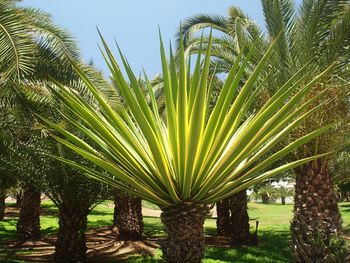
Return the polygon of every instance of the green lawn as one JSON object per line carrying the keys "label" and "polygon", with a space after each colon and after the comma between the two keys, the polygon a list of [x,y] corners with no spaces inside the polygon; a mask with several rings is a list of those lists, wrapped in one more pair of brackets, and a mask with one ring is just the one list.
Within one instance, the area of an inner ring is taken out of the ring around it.
{"label": "green lawn", "polygon": [[[236,262],[261,263],[266,263],[293,262],[289,250],[289,223],[292,217],[292,205],[286,205],[274,204],[266,205],[255,203],[249,203],[249,214],[251,220],[252,231],[255,231],[255,221],[259,221],[259,235],[260,245],[253,247],[244,247],[236,249],[232,248],[225,248],[207,247],[204,263]],[[94,209],[88,219],[88,227],[92,228],[111,225],[113,216],[113,209],[108,207],[108,202],[103,202]],[[54,214],[57,213],[57,208],[50,201],[46,201],[41,204],[45,209],[44,215],[41,216],[41,223],[42,231],[44,235],[54,234],[58,228],[58,221]],[[162,225],[159,218],[151,217],[144,217],[145,229],[145,233],[149,236],[156,236],[164,234]],[[15,234],[16,218],[7,218],[0,223],[0,240],[13,238]],[[350,203],[341,203],[340,206],[344,222],[344,229],[350,229]],[[158,262],[161,254],[158,249],[154,257],[142,258],[136,256],[128,259],[128,262]],[[215,234],[216,228],[216,223],[215,219],[207,219],[205,223],[205,230],[207,234]],[[142,206],[153,209],[158,209],[155,205],[145,202]],[[1,258],[1,247],[0,249],[0,260]]]}

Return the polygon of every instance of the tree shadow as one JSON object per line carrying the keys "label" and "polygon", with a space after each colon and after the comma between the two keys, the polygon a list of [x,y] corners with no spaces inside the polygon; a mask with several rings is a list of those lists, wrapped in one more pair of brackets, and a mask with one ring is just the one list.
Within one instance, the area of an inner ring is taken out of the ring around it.
{"label": "tree shadow", "polygon": [[112,219],[102,220],[92,221],[88,222],[88,227],[89,229],[94,228],[98,228],[107,226],[111,226],[113,225],[113,221]]}
{"label": "tree shadow", "polygon": [[250,263],[267,262],[265,263],[272,262],[276,263],[279,262],[291,262],[293,261],[292,257],[290,253],[289,245],[290,235],[289,231],[275,231],[271,232],[263,231],[259,236],[259,244],[256,246],[247,247],[249,246],[244,246],[237,248],[207,247],[206,252],[205,259],[219,260],[229,262],[245,262]]}
{"label": "tree shadow", "polygon": [[348,202],[344,203],[340,203],[337,205],[341,208],[350,208],[350,203]]}
{"label": "tree shadow", "polygon": [[11,217],[6,217],[1,221],[0,222],[0,236],[1,234],[0,244],[1,246],[2,241],[9,240],[7,239],[12,239],[15,237],[16,231],[17,218]]}
{"label": "tree shadow", "polygon": [[144,221],[144,233],[148,236],[152,237],[153,236],[160,236],[165,234],[163,225],[158,217],[156,217],[144,216],[144,219],[148,219]]}
{"label": "tree shadow", "polygon": [[113,210],[109,211],[103,210],[92,210],[89,215],[100,216],[111,216],[113,219]]}
{"label": "tree shadow", "polygon": [[[87,253],[87,262],[129,262],[128,258],[135,258],[139,262],[146,262],[138,260],[142,259],[151,260],[150,262],[157,262],[153,261],[154,252],[159,248],[158,241],[159,239],[146,238],[142,240],[133,242],[129,241],[122,241],[118,240],[116,235],[110,227],[102,227],[104,228],[90,229],[86,231],[86,237],[88,250]],[[0,262],[53,262],[53,256],[55,249],[56,236],[50,236],[48,237],[43,237],[37,240],[33,241],[20,242],[14,241],[3,242],[0,248]]]}

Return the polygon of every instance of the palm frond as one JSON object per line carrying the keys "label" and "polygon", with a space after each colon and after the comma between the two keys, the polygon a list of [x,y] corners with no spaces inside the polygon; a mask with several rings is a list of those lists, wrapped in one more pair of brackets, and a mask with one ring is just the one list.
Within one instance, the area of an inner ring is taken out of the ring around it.
{"label": "palm frond", "polygon": [[300,86],[306,76],[295,76],[283,86],[259,111],[253,112],[247,117],[259,89],[259,77],[275,49],[277,41],[270,47],[262,59],[241,87],[241,80],[250,59],[241,55],[232,68],[212,110],[209,110],[213,90],[209,81],[212,38],[205,54],[199,53],[193,73],[189,74],[191,68],[187,62],[184,47],[180,47],[178,71],[176,69],[174,57],[171,52],[169,63],[161,40],[161,53],[166,111],[166,121],[161,118],[158,111],[153,90],[149,89],[152,104],[148,104],[143,94],[142,89],[125,58],[121,55],[122,61],[129,80],[125,79],[118,64],[102,37],[105,50],[103,54],[114,78],[125,100],[127,108],[118,112],[114,111],[95,86],[80,68],[76,66],[78,73],[100,106],[95,109],[72,90],[58,83],[51,89],[72,113],[74,117],[64,115],[69,123],[75,126],[88,140],[80,138],[51,121],[41,117],[45,123],[62,136],[52,135],[60,142],[107,172],[110,176],[98,173],[87,166],[64,158],[60,160],[75,167],[88,176],[105,183],[132,193],[164,207],[183,202],[190,202],[210,204],[272,176],[323,156],[323,154],[310,157],[269,169],[281,157],[287,154],[331,128],[328,126],[314,131],[278,150],[271,156],[256,166],[251,165],[292,131],[310,112],[300,115],[302,111],[302,99],[321,78],[331,70],[327,69],[300,90]]}
{"label": "palm frond", "polygon": [[32,35],[28,32],[26,24],[27,18],[22,13],[16,12],[13,1],[1,1],[0,5],[0,73],[1,71],[0,81],[5,82],[11,80],[19,80],[33,72],[36,61],[35,57],[37,48],[33,43]]}

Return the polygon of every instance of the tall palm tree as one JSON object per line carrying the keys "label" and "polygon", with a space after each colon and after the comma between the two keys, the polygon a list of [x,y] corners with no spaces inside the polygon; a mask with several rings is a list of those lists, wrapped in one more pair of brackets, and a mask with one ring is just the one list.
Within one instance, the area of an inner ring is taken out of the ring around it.
{"label": "tall palm tree", "polygon": [[[16,93],[19,100],[22,92],[34,87],[37,85],[27,85],[30,83],[35,83],[49,80],[50,75],[66,83],[71,79],[72,74],[75,74],[70,64],[69,56],[73,59],[79,59],[78,50],[70,34],[53,24],[49,15],[37,9],[20,7],[16,4],[20,1],[12,0],[0,0],[0,82],[2,93],[6,89],[16,91],[10,96],[1,97],[2,102],[7,102],[9,98],[13,99]],[[27,191],[24,192],[24,197],[18,225],[19,235],[25,238],[37,237],[40,230],[39,220],[40,194],[34,186],[30,184],[26,184]]]}
{"label": "tall palm tree", "polygon": [[[328,111],[323,111],[309,118],[306,123],[292,137],[297,137],[315,128],[315,126],[347,116],[349,111],[344,99],[347,95],[344,91],[344,86],[348,86],[347,70],[350,21],[349,1],[309,0],[304,0],[297,10],[293,0],[262,0],[267,31],[266,36],[253,37],[249,29],[257,27],[248,17],[231,15],[227,18],[216,16],[200,15],[186,21],[182,26],[183,33],[188,35],[189,47],[193,46],[195,51],[199,45],[198,38],[195,33],[200,29],[211,27],[223,34],[216,41],[219,52],[213,59],[219,69],[226,65],[231,65],[237,56],[235,51],[238,46],[245,46],[245,38],[250,43],[252,38],[262,40],[256,48],[264,47],[264,39],[280,36],[276,51],[270,62],[270,67],[266,81],[266,92],[262,100],[268,99],[275,90],[269,89],[277,87],[298,71],[302,66],[308,63],[307,69],[314,72],[333,63],[338,63],[334,70],[332,75],[321,84],[315,87],[313,94],[326,93],[325,99],[334,98],[327,106]],[[297,176],[295,198],[295,211],[292,226],[292,246],[297,261],[304,262],[314,262],[334,256],[329,246],[333,237],[337,239],[342,226],[331,179],[328,172],[328,164],[331,158],[323,158],[296,169]],[[315,140],[306,147],[298,151],[295,157],[300,158],[319,152],[331,150],[339,146],[342,139],[340,129],[331,136],[325,136]],[[243,30],[235,28],[243,24],[248,25]],[[237,32],[243,32],[246,37],[237,37]],[[345,258],[335,250],[336,258]],[[235,13],[236,8],[230,8],[230,14]],[[320,187],[324,189],[321,194],[317,191]],[[262,32],[254,28],[253,32]],[[323,99],[315,103],[322,103]],[[338,125],[343,127],[347,125]]]}
{"label": "tall palm tree", "polygon": [[[84,91],[84,87],[79,81],[70,61],[73,60],[80,64],[80,56],[75,42],[69,33],[54,24],[51,20],[50,15],[37,9],[18,7],[18,1],[0,0],[0,59],[2,67],[0,71],[1,87],[1,105],[13,110],[10,115],[4,116],[0,125],[1,129],[11,133],[6,118],[10,116],[14,117],[13,129],[23,131],[22,138],[18,137],[19,133],[12,133],[13,140],[19,143],[15,146],[27,147],[29,152],[34,149],[36,151],[55,151],[56,147],[48,140],[39,136],[32,131],[37,122],[32,113],[28,111],[28,94],[39,107],[45,107],[44,114],[53,114],[55,107],[60,108],[57,104],[45,105],[48,93],[44,86],[53,78],[79,91]],[[37,238],[40,234],[40,190],[44,191],[58,205],[60,214],[60,227],[56,244],[55,258],[59,261],[67,261],[72,262],[84,260],[86,256],[85,232],[88,213],[100,197],[98,187],[83,180],[78,175],[72,176],[74,171],[48,161],[41,161],[41,156],[37,154],[29,155],[25,159],[22,155],[16,157],[20,162],[14,170],[18,173],[26,172],[28,174],[11,174],[24,180],[24,196],[17,229],[18,238],[22,240]],[[107,98],[112,107],[118,108],[119,102],[119,97],[114,90],[110,88],[110,84],[104,81],[94,69],[85,65],[81,65],[88,76],[92,78]],[[30,160],[42,167],[32,166],[23,160]],[[39,182],[32,182],[31,177],[40,178]],[[54,180],[55,176],[64,180]],[[55,169],[49,169],[48,163]],[[19,112],[15,117],[12,112]],[[24,169],[24,162],[29,165]],[[49,145],[42,145],[42,141]],[[47,168],[44,172],[43,167]]]}
{"label": "tall palm tree", "polygon": [[[327,104],[327,109],[308,119],[294,136],[301,136],[317,125],[343,118],[348,116],[348,108],[345,89],[348,84],[346,74],[349,53],[347,49],[350,39],[349,33],[350,27],[350,5],[348,1],[303,1],[299,9],[298,16],[294,16],[295,8],[292,1],[270,1],[262,1],[268,30],[271,36],[276,35],[279,31],[283,31],[285,43],[279,45],[278,58],[284,63],[285,73],[280,73],[281,79],[297,71],[299,66],[311,60],[314,62],[314,70],[336,62],[338,65],[328,79],[325,79],[321,85],[315,87],[314,94],[326,92],[328,99],[331,98],[331,102]],[[341,217],[338,209],[337,201],[328,167],[332,158],[321,158],[297,169],[294,216],[292,223],[292,246],[295,257],[298,262],[324,262],[328,260],[346,262],[346,245],[339,235],[342,229],[341,224]],[[337,131],[328,136],[322,136],[295,153],[297,158],[305,157],[316,152],[334,150],[340,147],[343,140],[344,124]],[[338,241],[339,247],[333,248],[331,244]]]}
{"label": "tall palm tree", "polygon": [[[12,136],[12,143],[5,148],[5,152],[1,152],[0,157],[7,165],[3,169],[8,172],[10,171],[27,184],[35,185],[37,190],[34,194],[25,188],[25,196],[32,196],[40,198],[40,192],[44,193],[57,205],[59,212],[59,229],[55,246],[55,253],[54,257],[57,262],[82,262],[86,260],[86,244],[85,231],[87,227],[87,216],[95,205],[106,197],[108,192],[105,186],[88,179],[74,169],[51,158],[47,155],[53,154],[68,158],[80,159],[75,153],[64,148],[53,139],[47,136],[47,131],[42,130],[30,112],[22,111],[21,117],[7,105],[7,111],[2,110],[0,116],[5,115],[4,119],[0,118],[1,127]],[[41,84],[33,95],[28,97],[27,105],[38,113],[52,117],[57,121],[74,131],[74,128],[64,124],[64,120],[58,117],[57,110],[65,111],[64,107],[53,100],[51,94],[45,91],[45,85]],[[29,206],[33,207],[33,203],[39,205],[38,209],[28,210],[20,210],[27,212],[19,218],[18,228],[18,239],[23,240],[31,239],[39,236],[39,215],[35,213],[40,210],[40,200],[23,199],[22,206]],[[81,83],[72,83],[75,92],[89,101],[94,106],[93,100],[89,100],[89,95]],[[28,221],[21,223],[22,218],[29,218],[31,225],[38,226],[34,228],[21,228],[28,226]],[[20,123],[20,125],[11,125],[10,119]],[[8,126],[13,128],[21,137],[9,130]],[[19,110],[21,104],[15,104],[16,109]],[[37,92],[40,92],[40,100],[37,99]],[[96,83],[96,75],[94,79]]]}
{"label": "tall palm tree", "polygon": [[[103,39],[106,61],[112,72],[113,80],[117,83],[128,106],[125,110],[118,112],[114,111],[103,98],[93,83],[76,67],[81,77],[100,105],[98,109],[89,106],[84,99],[59,83],[52,90],[74,114],[74,118],[66,116],[89,140],[84,139],[66,130],[48,119],[42,118],[48,125],[62,136],[52,135],[59,141],[106,171],[107,175],[76,161],[59,157],[54,157],[82,171],[88,176],[158,205],[162,210],[161,218],[167,234],[162,247],[165,262],[200,262],[203,257],[204,245],[203,225],[210,205],[269,177],[315,159],[320,158],[323,154],[302,159],[270,169],[267,168],[286,154],[332,127],[326,126],[316,130],[284,147],[276,149],[274,154],[264,159],[259,159],[264,155],[304,119],[318,108],[314,108],[301,114],[317,97],[310,98],[306,104],[300,105],[301,101],[315,83],[319,81],[331,69],[327,69],[306,85],[302,80],[309,76],[309,72],[300,72],[284,85],[279,90],[259,111],[254,112],[246,119],[246,113],[254,101],[259,90],[260,75],[274,50],[276,42],[268,49],[258,65],[250,74],[242,88],[238,88],[250,59],[238,60],[224,83],[214,109],[210,113],[208,109],[212,94],[211,83],[208,79],[211,54],[210,44],[202,62],[202,56],[198,56],[194,71],[190,75],[190,67],[185,59],[184,49],[180,47],[179,68],[177,72],[174,57],[170,52],[170,64],[168,64],[162,42],[161,51],[166,107],[166,123],[160,118],[153,91],[149,88],[152,104],[148,105],[142,93],[138,82],[125,58],[121,55],[124,66],[129,78],[129,83],[124,77],[116,61]],[[302,82],[304,87],[299,89]]]}

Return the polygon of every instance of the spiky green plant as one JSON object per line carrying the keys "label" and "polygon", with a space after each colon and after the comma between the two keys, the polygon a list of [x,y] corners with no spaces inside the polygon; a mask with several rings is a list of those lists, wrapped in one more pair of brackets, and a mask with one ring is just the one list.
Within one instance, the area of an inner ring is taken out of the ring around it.
{"label": "spiky green plant", "polygon": [[317,97],[305,101],[304,97],[329,69],[327,69],[308,83],[304,83],[309,74],[302,69],[283,85],[260,110],[252,113],[247,117],[251,104],[255,102],[261,86],[260,74],[276,45],[275,40],[242,87],[241,80],[249,61],[249,57],[239,56],[229,73],[215,105],[211,111],[208,110],[212,95],[212,84],[209,75],[209,68],[211,53],[210,42],[206,54],[199,54],[196,60],[194,70],[190,72],[190,58],[185,57],[183,44],[180,49],[178,70],[175,64],[171,48],[168,62],[162,40],[160,40],[166,111],[166,120],[160,117],[153,91],[146,75],[146,82],[152,103],[148,105],[138,82],[127,61],[120,51],[120,55],[129,80],[127,81],[111,51],[101,36],[104,47],[103,55],[115,81],[123,96],[127,106],[117,112],[112,109],[95,86],[77,66],[76,69],[87,86],[98,102],[99,108],[91,106],[73,91],[58,83],[52,89],[73,114],[62,113],[66,120],[88,138],[84,140],[66,130],[62,126],[43,118],[47,125],[62,135],[53,135],[57,140],[108,172],[108,176],[72,160],[54,157],[82,171],[88,176],[159,205],[163,212],[161,217],[168,235],[163,245],[163,256],[166,262],[200,262],[203,256],[204,246],[203,225],[208,209],[208,205],[240,191],[267,178],[322,156],[313,156],[269,169],[278,160],[303,144],[329,129],[331,125],[315,130],[272,154],[266,155],[273,148],[307,117],[319,108],[308,108]]}

